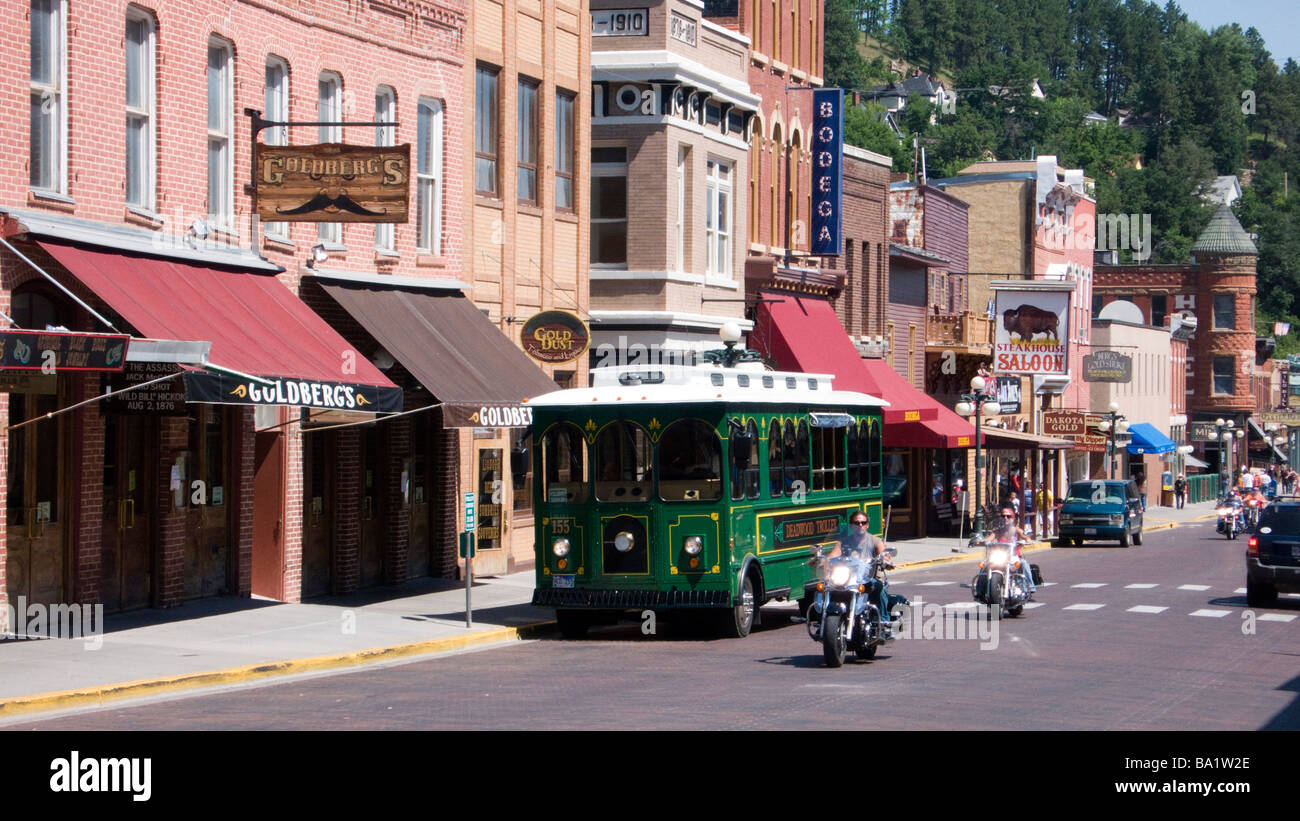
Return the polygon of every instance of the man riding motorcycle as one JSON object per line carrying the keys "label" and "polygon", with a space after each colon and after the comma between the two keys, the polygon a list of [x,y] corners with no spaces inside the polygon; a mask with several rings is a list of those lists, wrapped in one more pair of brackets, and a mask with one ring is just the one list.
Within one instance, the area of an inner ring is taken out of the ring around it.
{"label": "man riding motorcycle", "polygon": [[[1017,555],[1019,555],[1019,546],[1032,541],[1024,530],[1016,526],[1016,515],[1014,509],[1009,505],[1003,505],[1000,511],[999,521],[994,525],[992,530],[982,538],[974,539],[975,544],[983,545],[1000,542],[1007,543],[1013,543],[1017,545]],[[1022,558],[1023,574],[1030,601],[1036,591],[1032,570],[1027,562]]]}
{"label": "man riding motorcycle", "polygon": [[[886,569],[893,569],[894,565],[883,555],[886,547],[883,539],[868,532],[869,521],[865,513],[856,510],[850,517],[849,526],[840,530],[836,537],[835,545],[822,562],[823,568],[830,559],[843,555],[850,557],[880,557]],[[875,579],[874,601],[880,609],[881,621],[885,635],[889,636],[889,625],[892,620],[890,613],[890,605],[891,597],[884,584],[879,579]]]}

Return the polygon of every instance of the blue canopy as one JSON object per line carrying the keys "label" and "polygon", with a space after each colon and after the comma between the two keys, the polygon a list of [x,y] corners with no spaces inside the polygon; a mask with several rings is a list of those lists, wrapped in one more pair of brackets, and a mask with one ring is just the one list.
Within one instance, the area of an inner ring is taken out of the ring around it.
{"label": "blue canopy", "polygon": [[1173,452],[1177,446],[1174,442],[1149,423],[1135,423],[1128,429],[1132,437],[1127,448],[1129,453],[1138,454],[1161,454]]}

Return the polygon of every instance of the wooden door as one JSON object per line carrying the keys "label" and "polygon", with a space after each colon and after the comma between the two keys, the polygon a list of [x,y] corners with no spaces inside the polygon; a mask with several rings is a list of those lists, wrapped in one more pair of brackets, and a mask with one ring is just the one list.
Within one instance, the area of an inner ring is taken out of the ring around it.
{"label": "wooden door", "polygon": [[331,592],[332,586],[333,509],[330,478],[337,464],[331,455],[337,451],[337,436],[334,432],[303,433],[303,514],[304,520],[302,594],[303,598],[325,595]]}
{"label": "wooden door", "polygon": [[149,606],[154,592],[151,550],[155,476],[153,447],[156,428],[150,416],[108,416],[105,421],[103,488],[103,510],[100,597],[108,613]]}
{"label": "wooden door", "polygon": [[230,474],[229,463],[228,410],[222,406],[196,403],[191,405],[189,448],[183,473],[183,501],[186,511],[186,551],[184,597],[190,599],[224,594],[230,592],[230,544],[229,509],[226,496]]}
{"label": "wooden door", "polygon": [[[9,431],[6,579],[10,604],[18,608],[18,596],[24,597],[27,603],[55,604],[66,600],[67,549],[64,538],[69,496],[65,487],[64,464],[66,452],[66,417],[58,416]],[[9,423],[11,427],[53,411],[60,407],[59,394],[11,393],[10,398]]]}
{"label": "wooden door", "polygon": [[367,587],[378,585],[383,581],[382,499],[380,469],[382,463],[377,426],[364,427],[360,439],[361,455],[360,551],[360,586]]}
{"label": "wooden door", "polygon": [[278,431],[256,433],[255,438],[252,581],[252,594],[280,600],[284,600],[284,482],[285,476],[283,435]]}
{"label": "wooden door", "polygon": [[430,490],[428,480],[428,466],[431,462],[429,450],[429,430],[431,421],[428,414],[415,414],[412,421],[409,488],[408,578],[429,577],[433,571],[430,538]]}

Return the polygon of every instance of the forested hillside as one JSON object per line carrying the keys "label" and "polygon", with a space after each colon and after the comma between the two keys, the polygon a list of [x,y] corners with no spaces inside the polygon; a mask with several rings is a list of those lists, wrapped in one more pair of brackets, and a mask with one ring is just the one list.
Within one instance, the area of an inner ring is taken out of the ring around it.
{"label": "forested hillside", "polygon": [[[1199,196],[1201,188],[1220,174],[1239,174],[1246,191],[1235,207],[1244,228],[1258,235],[1260,331],[1267,334],[1274,319],[1288,319],[1300,329],[1300,209],[1290,192],[1300,175],[1300,65],[1288,58],[1279,68],[1256,29],[1230,25],[1207,31],[1191,21],[1176,3],[1109,0],[826,0],[826,83],[863,91],[897,78],[885,56],[864,60],[866,42],[895,57],[895,67],[937,75],[958,92],[952,109],[938,111],[913,97],[897,120],[909,140],[903,145],[868,108],[849,112],[846,133],[852,142],[896,157],[895,170],[912,170],[911,134],[926,148],[930,177],[946,176],[980,158],[1028,159],[1037,154],[1055,154],[1066,167],[1082,167],[1097,184],[1098,213],[1152,214],[1155,261],[1181,262],[1212,211]],[[1106,117],[1105,124],[1087,124],[1084,117],[1093,111]],[[1047,99],[1028,93],[1036,79]],[[1289,340],[1279,340],[1279,350],[1300,349]]]}

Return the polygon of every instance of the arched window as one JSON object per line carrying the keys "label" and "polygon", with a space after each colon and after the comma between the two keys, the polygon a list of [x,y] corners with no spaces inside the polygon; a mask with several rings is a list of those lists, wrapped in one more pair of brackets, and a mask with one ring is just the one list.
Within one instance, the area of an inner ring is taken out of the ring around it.
{"label": "arched window", "polygon": [[542,473],[545,479],[544,497],[547,502],[584,503],[588,497],[586,443],[578,427],[570,423],[561,423],[547,432],[542,444]]}
{"label": "arched window", "polygon": [[743,429],[733,420],[729,445],[731,465],[730,475],[731,487],[731,496],[732,500],[755,499],[759,498],[759,456],[758,437],[755,423],[751,420]]}
{"label": "arched window", "polygon": [[774,419],[770,424],[768,438],[769,497],[777,497],[784,495],[783,474],[783,442],[781,421]]}
{"label": "arched window", "polygon": [[788,235],[786,248],[795,249],[802,245],[801,236],[804,232],[799,230],[800,212],[799,183],[803,175],[800,165],[801,157],[801,133],[797,130],[792,130],[792,142],[787,151],[787,212],[786,219]]}
{"label": "arched window", "polygon": [[783,183],[781,176],[781,162],[784,152],[784,145],[781,126],[778,122],[773,125],[772,141],[770,191],[771,209],[769,224],[769,246],[777,247],[781,241],[779,233],[781,222],[779,198]]}
{"label": "arched window", "polygon": [[670,424],[665,430],[658,447],[659,495],[665,501],[698,501],[719,499],[722,493],[721,470],[721,446],[716,430],[701,420],[683,419]]}
{"label": "arched window", "polygon": [[870,487],[876,488],[881,486],[881,437],[879,420],[873,419],[868,424],[868,441],[867,445],[868,477]]}
{"label": "arched window", "polygon": [[596,485],[596,496],[599,501],[642,502],[649,498],[652,484],[652,451],[650,439],[645,430],[635,423],[620,420],[612,423],[602,429],[596,440],[595,464],[599,473]]}

